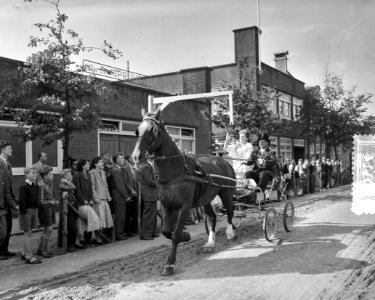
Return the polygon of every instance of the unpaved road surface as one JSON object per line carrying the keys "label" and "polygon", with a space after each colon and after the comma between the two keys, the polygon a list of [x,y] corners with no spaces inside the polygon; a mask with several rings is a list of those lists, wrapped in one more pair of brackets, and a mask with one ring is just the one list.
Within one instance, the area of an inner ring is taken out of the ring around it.
{"label": "unpaved road surface", "polygon": [[159,246],[125,258],[94,265],[74,273],[28,284],[19,288],[0,293],[0,298],[11,299],[161,299],[327,299],[375,299],[375,215],[357,216],[351,213],[350,193],[346,192],[296,208],[297,223],[291,233],[286,233],[281,225],[278,230],[278,239],[271,243],[265,241],[262,232],[262,226],[254,219],[248,220],[248,224],[242,224],[237,232],[237,240],[227,241],[223,232],[218,232],[216,249],[211,253],[202,252],[205,236],[199,236],[179,247],[175,276],[162,278],[159,274],[169,252],[169,247]]}

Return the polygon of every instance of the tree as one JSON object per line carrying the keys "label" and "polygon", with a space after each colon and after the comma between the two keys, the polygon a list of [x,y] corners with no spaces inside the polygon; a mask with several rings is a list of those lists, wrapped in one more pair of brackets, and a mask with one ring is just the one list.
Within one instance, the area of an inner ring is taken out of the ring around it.
{"label": "tree", "polygon": [[321,98],[320,93],[321,91],[319,86],[311,86],[306,88],[306,96],[303,102],[303,106],[301,108],[299,114],[299,118],[295,122],[295,126],[301,130],[302,134],[309,144],[313,142],[315,143],[319,141],[321,134],[320,135],[321,125],[321,115],[323,108],[320,98]]}
{"label": "tree", "polygon": [[332,73],[327,73],[324,83],[323,89],[318,92],[307,89],[307,100],[304,104],[299,122],[305,135],[314,139],[319,138],[326,141],[328,145],[334,149],[336,160],[337,158],[337,147],[340,145],[351,147],[352,139],[355,134],[374,134],[375,117],[366,115],[367,110],[366,105],[371,102],[372,94],[355,95],[355,87],[349,90],[344,89],[343,84],[343,78]]}
{"label": "tree", "polygon": [[229,90],[233,90],[233,103],[234,121],[232,125],[230,124],[228,115],[223,113],[223,111],[229,111],[228,105],[221,101],[214,101],[214,104],[221,107],[217,113],[212,116],[211,120],[214,125],[218,127],[226,130],[232,133],[236,133],[242,129],[248,129],[251,134],[259,134],[260,132],[271,134],[279,128],[281,123],[280,117],[272,112],[272,101],[276,99],[277,95],[276,91],[272,88],[264,89],[260,92],[252,90],[252,86],[250,83],[250,77],[247,70],[246,61],[240,64],[240,87],[223,85],[222,89]]}
{"label": "tree", "polygon": [[60,11],[60,0],[43,0],[53,5],[57,13],[56,19],[44,24],[40,23],[34,24],[44,36],[38,37],[30,37],[29,47],[41,49],[28,57],[25,64],[20,67],[9,83],[8,87],[1,92],[0,104],[1,112],[10,114],[19,126],[26,129],[22,133],[22,140],[29,141],[39,138],[43,141],[43,145],[48,145],[57,140],[61,140],[63,147],[63,166],[68,167],[68,156],[70,140],[73,133],[81,133],[100,128],[100,105],[116,98],[115,90],[108,81],[101,80],[92,75],[82,75],[86,67],[77,65],[73,62],[74,57],[84,52],[89,52],[95,49],[114,59],[122,55],[120,51],[114,49],[112,45],[105,41],[103,47],[85,47],[82,40],[76,32],[67,28],[66,23],[69,17]]}

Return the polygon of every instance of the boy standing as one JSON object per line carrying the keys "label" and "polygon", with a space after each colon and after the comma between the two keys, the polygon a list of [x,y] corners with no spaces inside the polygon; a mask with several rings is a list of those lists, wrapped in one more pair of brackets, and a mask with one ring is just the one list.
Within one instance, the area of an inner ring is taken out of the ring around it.
{"label": "boy standing", "polygon": [[39,197],[39,188],[36,183],[38,175],[36,168],[26,168],[25,173],[26,179],[24,184],[20,186],[19,191],[19,217],[20,229],[24,231],[24,249],[21,255],[21,259],[24,259],[26,264],[39,264],[43,262],[41,260],[33,256],[31,247],[31,243],[32,229],[37,227],[38,212],[39,202],[38,195]]}

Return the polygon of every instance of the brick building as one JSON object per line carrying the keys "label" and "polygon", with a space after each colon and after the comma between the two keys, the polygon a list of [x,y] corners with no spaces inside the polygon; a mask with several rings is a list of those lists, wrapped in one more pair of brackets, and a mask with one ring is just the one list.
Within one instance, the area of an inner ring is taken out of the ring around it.
{"label": "brick building", "polygon": [[[147,107],[148,96],[169,96],[169,93],[140,85],[135,85],[130,82],[119,81],[113,83],[118,91],[119,99],[101,107],[101,115],[104,128],[87,133],[73,135],[70,143],[69,154],[72,158],[81,159],[89,159],[107,152],[113,154],[121,151],[127,154],[132,154],[136,139],[134,131],[141,121],[141,106]],[[211,153],[211,128],[210,121],[204,118],[201,111],[210,109],[210,104],[205,101],[192,100],[173,104],[169,106],[163,111],[161,116],[172,136],[184,151],[198,153]],[[39,139],[27,143],[21,142],[16,138],[9,136],[5,129],[12,129],[17,130],[17,124],[9,118],[3,118],[0,122],[0,139],[13,140],[13,156],[10,160],[12,164],[16,190],[18,193],[18,186],[24,179],[24,168],[31,165],[37,161],[37,154],[42,151],[48,154],[48,164],[54,167],[56,175],[62,167],[62,145],[60,141],[56,142],[49,146],[43,146]],[[11,71],[15,69],[24,62],[13,60],[8,58],[0,57],[0,91],[5,85]],[[183,84],[186,90],[190,92],[191,82],[187,79]],[[55,183],[55,188],[60,177],[56,176]]]}
{"label": "brick building", "polygon": [[[169,93],[187,94],[212,92],[219,91],[223,85],[240,87],[240,82],[241,70],[240,65],[244,65],[242,62],[246,61],[246,71],[250,78],[250,83],[252,90],[260,91],[265,88],[271,87],[277,90],[277,99],[271,103],[273,112],[278,115],[287,122],[298,118],[298,114],[305,98],[305,91],[304,82],[292,76],[288,71],[287,65],[288,57],[288,51],[278,52],[274,54],[275,66],[271,66],[261,62],[261,68],[262,72],[258,72],[259,66],[259,51],[258,28],[256,26],[234,30],[234,62],[215,66],[186,69],[171,73],[161,74],[139,78],[135,82],[144,86]],[[313,154],[319,157],[325,156],[327,152],[326,147],[324,143],[319,143],[315,145],[307,145],[307,142],[296,128],[290,129],[281,128],[276,132],[272,134],[272,143],[279,156],[286,158],[303,158]]]}

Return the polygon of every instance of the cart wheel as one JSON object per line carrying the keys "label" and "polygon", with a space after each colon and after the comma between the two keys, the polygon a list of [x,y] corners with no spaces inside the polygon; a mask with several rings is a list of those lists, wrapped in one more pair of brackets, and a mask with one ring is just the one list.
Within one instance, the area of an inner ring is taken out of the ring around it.
{"label": "cart wheel", "polygon": [[233,230],[234,229],[236,229],[240,226],[241,222],[241,218],[239,217],[235,217],[235,215],[232,219]]}
{"label": "cart wheel", "polygon": [[293,227],[294,219],[295,215],[293,202],[289,201],[285,204],[283,214],[283,222],[285,230],[288,232],[292,231]]}
{"label": "cart wheel", "polygon": [[263,229],[264,235],[267,241],[272,242],[272,241],[275,237],[277,228],[278,219],[278,215],[275,209],[271,207],[267,209],[263,222]]}

